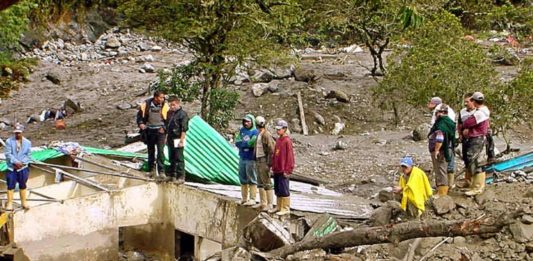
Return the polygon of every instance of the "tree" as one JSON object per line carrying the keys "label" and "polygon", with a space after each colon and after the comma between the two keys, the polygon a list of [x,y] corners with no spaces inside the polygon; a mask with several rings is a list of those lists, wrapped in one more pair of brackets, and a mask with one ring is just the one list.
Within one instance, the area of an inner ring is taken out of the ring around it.
{"label": "tree", "polygon": [[455,108],[462,107],[462,96],[466,93],[476,91],[490,93],[497,83],[496,72],[493,67],[487,60],[484,50],[472,42],[463,39],[464,33],[458,18],[443,10],[427,17],[421,27],[410,30],[405,36],[409,44],[408,47],[398,47],[390,60],[389,72],[382,81],[373,91],[382,109],[393,109],[395,113],[395,121],[399,124],[401,111],[407,107],[400,105],[421,106],[427,103],[428,97],[439,96],[447,103]]}
{"label": "tree", "polygon": [[[213,108],[211,97],[215,90],[225,87],[224,77],[232,77],[236,67],[253,64],[266,64],[282,61],[289,46],[291,30],[298,28],[299,20],[297,0],[266,1],[262,0],[185,0],[181,1],[169,0],[152,1],[136,0],[126,0],[122,9],[129,25],[163,37],[169,40],[182,44],[190,50],[194,56],[193,64],[198,68],[198,80],[201,86],[200,99],[202,104],[201,109],[201,116],[209,121],[219,108]],[[224,97],[236,97],[233,95],[221,95]],[[220,90],[217,95],[221,94]]]}

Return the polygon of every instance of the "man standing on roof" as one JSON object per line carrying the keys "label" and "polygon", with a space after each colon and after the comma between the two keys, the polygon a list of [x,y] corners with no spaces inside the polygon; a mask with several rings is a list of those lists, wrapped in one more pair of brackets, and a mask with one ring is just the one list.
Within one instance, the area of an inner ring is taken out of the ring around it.
{"label": "man standing on roof", "polygon": [[255,154],[254,150],[258,132],[255,125],[255,119],[253,115],[247,114],[242,121],[242,126],[236,136],[236,140],[235,144],[239,150],[240,161],[239,162],[239,177],[241,185],[241,191],[242,199],[241,204],[246,205],[252,205],[256,203],[255,201],[257,192],[257,176],[255,166]]}
{"label": "man standing on roof", "polygon": [[255,208],[259,208],[263,211],[271,210],[273,206],[273,190],[272,181],[270,175],[270,168],[272,165],[272,159],[275,143],[271,133],[266,128],[266,119],[261,116],[256,117],[256,122],[259,132],[255,147],[256,163],[256,168],[259,182],[258,185],[259,189],[260,203],[252,207]]}
{"label": "man standing on roof", "polygon": [[167,174],[168,177],[172,178],[172,182],[185,183],[185,172],[184,149],[186,141],[186,133],[188,129],[188,116],[181,106],[181,102],[179,98],[175,96],[171,96],[169,99],[170,110],[167,115],[165,127],[166,125],[167,134],[167,145],[170,164]]}
{"label": "man standing on roof", "polygon": [[[142,103],[137,114],[137,123],[141,131],[141,136],[144,136],[143,141],[147,144],[148,154],[148,168],[152,176],[154,176],[154,162],[157,156],[156,168],[157,173],[162,173],[164,168],[163,161],[164,163],[164,156],[163,152],[165,141],[165,122],[169,108],[169,106],[165,101],[165,94],[161,91],[156,91],[153,96]],[[164,174],[160,174],[162,178],[166,178]],[[157,148],[157,155],[156,154],[156,146]]]}
{"label": "man standing on roof", "polygon": [[464,194],[470,196],[478,195],[483,192],[485,185],[485,174],[479,165],[478,159],[484,147],[485,142],[485,138],[488,133],[490,112],[486,106],[482,106],[484,102],[484,95],[480,92],[478,92],[465,94],[464,100],[465,108],[461,109],[458,128],[463,147],[463,158],[465,165],[465,176],[467,180],[472,176],[471,189]]}
{"label": "man standing on roof", "polygon": [[432,195],[432,190],[427,177],[423,170],[415,166],[412,157],[404,157],[400,162],[401,170],[402,174],[399,182],[399,186],[395,187],[393,191],[396,193],[402,193],[401,206],[403,210],[407,212],[409,216],[419,218],[425,210],[425,203],[429,200]]}
{"label": "man standing on roof", "polygon": [[[447,174],[449,189],[453,189],[455,186],[455,155],[454,151],[455,147],[452,147],[450,155],[451,157],[447,165]],[[437,112],[440,110],[443,103],[441,97],[432,97],[427,106],[432,112],[432,118],[430,123],[432,127],[437,120]],[[456,124],[456,114],[452,108],[448,105],[448,110],[447,117],[451,119]]]}
{"label": "man standing on roof", "polygon": [[14,135],[7,139],[5,149],[5,154],[8,170],[6,175],[7,189],[7,203],[5,209],[8,210],[13,210],[13,203],[14,191],[17,182],[19,185],[21,202],[23,209],[29,209],[29,205],[27,203],[27,194],[26,185],[29,175],[29,165],[31,153],[31,142],[22,135],[24,128],[21,124],[16,124],[14,131]]}
{"label": "man standing on roof", "polygon": [[290,214],[290,196],[289,177],[292,173],[295,165],[294,154],[292,141],[288,135],[288,123],[283,120],[279,120],[276,125],[276,131],[279,137],[276,141],[275,148],[272,160],[272,169],[274,176],[274,187],[277,198],[277,204],[276,215],[282,216]]}
{"label": "man standing on roof", "polygon": [[455,124],[448,116],[448,106],[442,103],[436,114],[437,119],[430,131],[428,137],[428,146],[433,166],[433,171],[435,174],[435,182],[438,192],[438,196],[444,196],[448,194],[449,187],[452,186],[453,178],[450,178],[450,174],[447,175],[447,168],[451,160],[455,141],[455,134],[456,128]]}

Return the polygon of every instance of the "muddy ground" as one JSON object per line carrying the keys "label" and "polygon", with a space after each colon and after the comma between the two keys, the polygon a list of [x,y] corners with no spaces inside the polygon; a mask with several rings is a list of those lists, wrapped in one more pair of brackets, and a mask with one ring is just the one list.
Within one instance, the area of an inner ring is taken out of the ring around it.
{"label": "muddy ground", "polygon": [[[311,135],[292,134],[297,155],[296,174],[323,180],[326,187],[346,193],[369,198],[376,194],[381,188],[393,185],[398,179],[398,162],[401,157],[408,154],[414,156],[423,169],[430,170],[431,165],[425,142],[414,142],[411,137],[411,131],[419,124],[431,120],[428,111],[412,109],[399,126],[393,126],[390,112],[382,112],[374,106],[370,90],[376,83],[366,68],[371,66],[371,59],[368,52],[350,54],[338,54],[319,60],[320,54],[310,55],[297,66],[314,71],[320,77],[312,82],[300,82],[291,78],[280,81],[280,91],[256,97],[251,92],[252,82],[234,86],[242,95],[232,128],[237,128],[240,115],[250,112],[263,115],[269,119],[283,118],[289,121],[298,117],[296,93],[300,91],[304,98],[304,106]],[[51,121],[28,125],[25,135],[31,139],[34,145],[45,145],[55,140],[74,141],[90,146],[112,148],[124,145],[124,132],[136,132],[135,117],[137,104],[146,98],[149,83],[157,77],[157,73],[140,73],[141,59],[149,55],[154,57],[153,65],[158,69],[170,68],[187,59],[188,55],[169,47],[158,51],[140,51],[112,59],[86,61],[60,65],[43,61],[34,70],[28,82],[1,102],[0,118],[23,121],[30,115],[50,107],[58,108],[67,98],[81,103],[83,111],[68,117],[66,130],[56,130]],[[492,260],[520,260],[533,259],[533,247],[529,247],[528,240],[519,243],[506,228],[502,233],[481,237],[452,238],[445,244],[436,250],[429,260],[461,260],[461,253],[473,260],[477,258]],[[440,217],[430,212],[426,218],[435,220],[473,218],[486,214],[496,214],[521,208],[529,210],[533,204],[533,200],[528,192],[531,186],[524,183],[499,184],[488,186],[491,199],[480,204],[457,193],[456,197],[470,207],[457,209]],[[308,255],[310,259],[353,260],[388,260],[404,257],[408,241],[396,246],[387,244],[350,249],[343,255]],[[519,132],[513,132],[512,146],[526,152],[533,150],[530,130],[522,127]],[[331,89],[345,92],[350,98],[350,102],[346,103],[324,97]],[[417,252],[419,258],[444,238],[425,239]],[[337,115],[346,126],[340,135],[329,135],[337,119]],[[199,112],[198,101],[184,105],[191,115]],[[499,70],[507,77],[512,77],[516,72],[516,68],[504,67]],[[323,127],[314,121],[313,112],[317,112],[324,117],[326,123]],[[57,75],[61,83],[55,84],[45,77],[50,74]],[[497,136],[496,145],[501,152],[505,149],[504,141]],[[346,150],[334,150],[335,145],[339,140],[346,144]],[[0,137],[5,139],[9,134],[9,130],[1,130]]]}

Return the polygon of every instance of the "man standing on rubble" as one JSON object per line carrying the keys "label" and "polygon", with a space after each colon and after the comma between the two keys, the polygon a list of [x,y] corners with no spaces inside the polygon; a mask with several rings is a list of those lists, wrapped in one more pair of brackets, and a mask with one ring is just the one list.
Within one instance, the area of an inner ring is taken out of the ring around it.
{"label": "man standing on rubble", "polygon": [[167,145],[170,164],[167,175],[173,182],[184,183],[185,181],[185,172],[184,149],[186,141],[186,133],[188,129],[188,116],[181,106],[181,102],[179,98],[175,96],[171,96],[169,99],[170,110],[167,115],[166,125],[167,135]]}
{"label": "man standing on rubble", "polygon": [[273,190],[272,181],[270,175],[270,168],[272,165],[272,157],[274,150],[275,142],[270,132],[266,128],[266,119],[261,116],[256,117],[256,122],[259,132],[255,147],[256,163],[256,167],[258,178],[258,185],[259,189],[260,203],[252,207],[255,208],[259,208],[263,211],[271,210],[273,206]]}
{"label": "man standing on rubble", "polygon": [[415,166],[412,157],[404,157],[400,162],[401,171],[403,175],[400,176],[399,186],[394,188],[393,192],[402,194],[401,204],[401,208],[408,213],[409,216],[419,218],[425,210],[425,203],[429,200],[432,195],[432,190],[427,177],[423,170]]}
{"label": "man standing on rubble", "polygon": [[[451,157],[447,165],[447,174],[449,189],[453,189],[455,186],[455,155],[454,151],[455,147],[453,147],[450,155]],[[427,106],[432,112],[432,116],[430,124],[433,126],[437,120],[437,112],[440,110],[443,103],[441,97],[432,97]],[[456,114],[452,108],[448,105],[448,112],[447,116],[456,124]]]}
{"label": "man standing on rubble", "polygon": [[22,135],[24,128],[21,124],[16,124],[14,131],[14,135],[7,139],[5,149],[5,154],[8,170],[6,175],[7,189],[7,203],[5,209],[8,210],[13,210],[13,205],[14,191],[18,182],[19,188],[21,202],[23,209],[29,209],[27,202],[27,194],[26,185],[29,175],[29,165],[31,153],[31,142]]}
{"label": "man standing on rubble", "polygon": [[433,166],[433,171],[435,174],[435,183],[437,187],[437,191],[438,196],[444,196],[448,194],[449,187],[452,186],[453,178],[449,179],[450,175],[447,170],[449,163],[452,159],[451,155],[453,152],[455,140],[455,134],[456,128],[455,124],[448,116],[449,107],[445,104],[441,104],[436,113],[436,120],[431,129],[428,136],[428,146]]}
{"label": "man standing on rubble", "polygon": [[468,181],[472,177],[470,188],[471,189],[464,194],[471,196],[477,195],[483,192],[485,185],[485,174],[479,165],[478,159],[484,147],[485,142],[485,138],[488,133],[490,112],[486,106],[482,106],[484,102],[484,96],[481,92],[467,93],[464,99],[465,108],[461,109],[458,128],[463,147],[463,160],[465,164],[465,176]]}
{"label": "man standing on rubble", "polygon": [[276,131],[279,137],[276,141],[272,162],[272,169],[274,176],[274,187],[277,198],[277,209],[276,215],[282,216],[290,214],[290,196],[289,177],[292,173],[295,165],[294,154],[292,141],[288,135],[288,123],[283,120],[279,120],[276,125]]}
{"label": "man standing on rubble", "polygon": [[255,163],[255,154],[254,150],[258,132],[255,125],[255,119],[253,115],[247,114],[242,121],[242,126],[236,136],[236,140],[235,144],[239,151],[240,160],[239,163],[239,177],[241,185],[241,191],[242,199],[241,204],[246,205],[253,205],[256,203],[257,185],[257,177]]}
{"label": "man standing on rubble", "polygon": [[[141,135],[146,145],[147,143],[148,155],[148,168],[153,178],[155,172],[162,173],[164,168],[163,161],[164,163],[164,156],[163,152],[165,141],[165,122],[169,108],[168,104],[165,101],[165,94],[161,91],[156,91],[153,96],[142,103],[137,114],[137,123],[141,131]],[[156,170],[154,170],[154,161],[156,161]],[[160,174],[162,178],[166,178],[164,174]],[[156,146],[157,148],[157,156],[156,153]]]}

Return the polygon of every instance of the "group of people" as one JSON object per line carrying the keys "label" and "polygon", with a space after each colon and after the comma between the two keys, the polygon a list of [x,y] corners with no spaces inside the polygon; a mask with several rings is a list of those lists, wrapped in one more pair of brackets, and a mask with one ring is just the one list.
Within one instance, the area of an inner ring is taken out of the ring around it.
{"label": "group of people", "polygon": [[[294,168],[294,154],[291,140],[288,134],[288,122],[279,119],[275,127],[278,137],[276,141],[266,127],[267,120],[261,116],[255,117],[249,113],[242,120],[242,126],[236,135],[235,144],[239,151],[239,178],[241,185],[242,204],[280,215],[286,215],[290,213],[290,202],[289,177],[292,173]],[[165,94],[161,91],[156,91],[153,96],[142,103],[137,114],[137,123],[141,131],[142,140],[147,144],[148,154],[148,169],[152,176],[158,176],[166,180],[171,179],[182,184],[185,179],[184,149],[186,142],[186,133],[188,129],[188,114],[182,109],[179,98],[172,96],[165,102]],[[165,171],[163,163],[164,159],[163,150],[166,143],[169,150],[170,167]],[[275,193],[277,200],[276,208],[273,207],[273,197]],[[259,189],[260,202],[256,204],[256,196]],[[274,185],[271,179],[271,170],[274,178]]]}
{"label": "group of people", "polygon": [[[464,95],[464,107],[460,112],[457,119],[452,108],[446,104],[438,97],[433,97],[428,104],[428,108],[433,112],[431,123],[431,128],[428,135],[428,147],[431,157],[437,190],[436,198],[447,195],[449,190],[455,187],[455,155],[454,151],[457,141],[462,144],[462,157],[465,167],[465,186],[469,189],[464,193],[468,196],[474,196],[482,193],[485,186],[485,173],[480,166],[479,159],[486,145],[488,162],[494,161],[494,146],[490,128],[490,111],[484,103],[486,98],[480,91]],[[434,195],[426,175],[423,171],[414,165],[412,158],[406,157],[401,160],[402,175],[398,186],[394,188],[394,192],[402,194],[402,208],[415,217],[419,217],[425,210],[425,203]],[[458,133],[458,139],[455,138]]]}
{"label": "group of people", "polygon": [[[261,116],[255,117],[249,113],[242,120],[242,126],[236,136],[235,144],[239,151],[239,176],[241,187],[242,204],[265,211],[281,216],[290,214],[290,201],[289,178],[293,171],[295,162],[292,142],[288,134],[288,123],[282,119],[276,122],[275,127],[278,137],[275,141],[272,135],[266,128],[266,119]],[[277,199],[276,208],[273,207],[273,194],[275,193]],[[256,204],[257,187],[259,191],[260,202]],[[274,184],[272,184],[270,171],[272,171],[274,180]]]}

